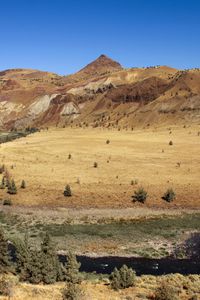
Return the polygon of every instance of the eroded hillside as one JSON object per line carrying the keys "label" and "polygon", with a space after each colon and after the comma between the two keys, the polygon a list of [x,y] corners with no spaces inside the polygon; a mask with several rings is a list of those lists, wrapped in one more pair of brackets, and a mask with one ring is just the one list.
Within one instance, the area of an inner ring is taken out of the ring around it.
{"label": "eroded hillside", "polygon": [[78,72],[68,76],[62,76],[52,73],[26,69],[13,69],[0,72],[0,127],[8,129],[35,126],[39,127],[52,125],[61,126],[71,125],[76,126],[91,126],[95,127],[99,126],[121,128],[144,127],[154,125],[167,124],[171,125],[176,124],[198,123],[200,116],[200,69],[181,71],[165,66],[139,68],[123,69],[121,65],[104,55],[101,56]]}

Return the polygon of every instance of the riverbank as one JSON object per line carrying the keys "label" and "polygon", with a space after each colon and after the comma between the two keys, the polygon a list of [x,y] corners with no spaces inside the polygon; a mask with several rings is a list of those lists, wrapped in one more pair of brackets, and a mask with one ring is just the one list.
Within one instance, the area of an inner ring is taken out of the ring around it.
{"label": "riverbank", "polygon": [[133,219],[101,219],[101,222],[91,224],[88,218],[84,218],[85,222],[75,224],[63,215],[63,218],[56,219],[56,215],[50,215],[48,219],[41,219],[31,214],[19,214],[19,210],[9,209],[0,212],[0,224],[3,228],[9,240],[23,239],[26,232],[28,232],[31,245],[38,245],[44,233],[48,232],[52,238],[57,250],[65,252],[70,250],[79,255],[83,255],[93,257],[108,256],[112,256],[156,258],[162,258],[172,256],[179,258],[184,258],[196,255],[196,241],[199,237],[200,227],[200,215],[198,212],[188,213],[182,212],[175,215],[159,215],[146,218],[142,217]]}

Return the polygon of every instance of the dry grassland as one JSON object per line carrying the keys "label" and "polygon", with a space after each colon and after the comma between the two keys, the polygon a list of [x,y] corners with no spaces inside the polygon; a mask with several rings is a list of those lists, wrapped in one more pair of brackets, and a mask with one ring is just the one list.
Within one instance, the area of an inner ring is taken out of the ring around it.
{"label": "dry grassland", "polygon": [[[148,192],[149,196],[145,206],[151,208],[200,208],[200,187],[199,183],[200,167],[200,137],[198,133],[200,126],[187,128],[174,128],[150,129],[134,131],[117,131],[97,128],[93,129],[74,129],[70,128],[62,129],[50,129],[7,143],[0,145],[0,162],[6,165],[11,175],[19,186],[22,179],[26,180],[27,188],[23,190],[19,189],[17,195],[11,196],[14,204],[32,206],[46,206],[53,207],[58,206],[72,208],[120,208],[135,207],[141,205],[132,203],[131,196],[138,186],[143,186]],[[173,187],[177,196],[175,201],[171,204],[164,202],[161,197],[168,187]],[[63,191],[67,182],[71,187],[74,196],[68,198],[63,197]],[[1,199],[8,197],[5,190],[0,190]],[[139,184],[131,185],[132,180],[137,180]],[[98,162],[98,168],[93,167],[94,162]],[[169,140],[173,140],[173,146],[169,145]],[[111,140],[108,145],[105,140]],[[72,159],[67,159],[70,153]]]}
{"label": "dry grassland", "polygon": [[[167,280],[169,284],[175,288],[179,296],[179,300],[187,300],[192,299],[193,296],[196,296],[198,300],[200,295],[200,280],[199,275],[181,276],[183,275],[175,274],[174,275],[162,276],[154,277],[156,276],[142,276],[137,278],[136,285],[135,287],[130,288],[120,291],[113,291],[107,283],[106,285],[107,279],[104,284],[103,282],[97,279],[92,281],[85,281],[81,284],[81,288],[83,292],[83,296],[81,296],[80,300],[130,300],[148,299],[154,295],[156,289],[160,284],[163,280]],[[51,285],[33,285],[25,283],[16,283],[13,287],[13,291],[12,295],[11,300],[47,300],[51,299],[56,300],[62,300],[62,290],[64,286],[64,283],[59,283]],[[5,300],[9,299],[7,297],[0,296],[0,299]],[[16,281],[16,277],[12,279]]]}

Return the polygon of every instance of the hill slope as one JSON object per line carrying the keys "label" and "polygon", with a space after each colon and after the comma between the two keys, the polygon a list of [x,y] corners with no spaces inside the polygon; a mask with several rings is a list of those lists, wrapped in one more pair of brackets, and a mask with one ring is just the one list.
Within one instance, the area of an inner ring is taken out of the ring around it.
{"label": "hill slope", "polygon": [[172,125],[176,123],[185,124],[189,122],[199,123],[200,119],[200,73],[199,69],[183,71],[178,70],[165,66],[139,68],[123,69],[121,65],[104,55],[101,56],[76,73],[68,76],[62,76],[52,73],[28,69],[13,69],[0,72],[0,127],[8,129],[32,126],[41,126],[50,125],[65,126],[71,124],[78,126],[102,126],[119,128],[128,127],[142,127],[144,126],[168,124]]}

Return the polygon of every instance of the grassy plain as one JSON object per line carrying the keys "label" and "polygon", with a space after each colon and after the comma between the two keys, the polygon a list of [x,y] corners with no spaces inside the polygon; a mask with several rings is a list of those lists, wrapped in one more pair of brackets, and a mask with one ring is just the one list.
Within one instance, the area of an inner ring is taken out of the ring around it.
{"label": "grassy plain", "polygon": [[[64,249],[70,245],[71,249],[77,253],[92,254],[109,254],[159,257],[168,255],[192,233],[200,230],[199,212],[200,206],[200,187],[199,183],[200,165],[200,138],[198,134],[200,126],[186,128],[182,127],[121,131],[95,128],[62,128],[51,128],[47,131],[42,131],[17,140],[0,145],[0,162],[5,165],[19,188],[22,179],[26,180],[26,189],[18,189],[17,195],[8,195],[5,190],[0,190],[0,199],[12,198],[13,207],[0,206],[4,213],[0,218],[9,238],[21,237],[28,228],[34,244],[44,231],[49,231],[59,248]],[[145,204],[133,203],[131,197],[138,186],[143,186],[147,191],[149,195]],[[166,189],[172,187],[176,193],[176,199],[171,203],[167,203],[161,198]],[[63,197],[63,191],[66,184],[70,184],[72,191],[72,197]],[[98,162],[98,168],[93,167],[94,162]],[[169,145],[169,140],[173,140],[173,145]]]}
{"label": "grassy plain", "polygon": [[[71,128],[57,129],[51,129],[39,132],[29,136],[0,145],[0,162],[6,166],[19,187],[22,179],[26,180],[27,188],[18,190],[18,194],[12,197],[14,205],[77,208],[134,208],[140,206],[150,208],[189,208],[196,209],[200,207],[200,187],[199,183],[200,165],[200,138],[198,134],[200,126],[183,128],[184,127],[139,130],[131,131],[120,131],[96,128],[88,129],[75,129]],[[136,204],[131,201],[131,197],[138,186],[143,186],[147,191],[149,196],[145,205]],[[160,199],[168,187],[173,187],[176,193],[176,200],[170,204]],[[67,182],[71,187],[73,195],[69,198],[63,197],[63,191]],[[6,190],[0,190],[0,198],[6,198]],[[94,162],[98,162],[98,168],[93,167]],[[173,140],[173,146],[169,145],[169,140]],[[131,185],[132,180],[138,184]],[[111,141],[107,145],[106,140]],[[71,159],[67,158],[71,153]]]}

